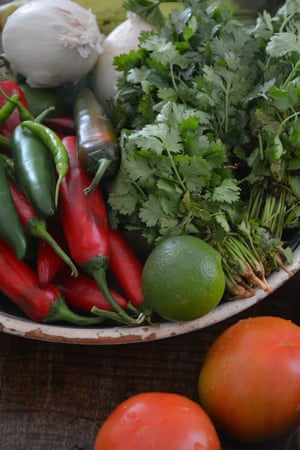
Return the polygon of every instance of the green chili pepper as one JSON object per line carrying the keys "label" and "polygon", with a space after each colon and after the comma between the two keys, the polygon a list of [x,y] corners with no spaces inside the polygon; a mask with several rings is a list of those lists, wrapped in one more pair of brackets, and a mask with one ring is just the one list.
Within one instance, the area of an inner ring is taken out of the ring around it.
{"label": "green chili pepper", "polygon": [[12,180],[15,182],[16,182],[15,175],[15,170],[14,163],[13,159],[9,156],[3,153],[0,153],[0,157],[3,167],[8,178],[8,180]]}
{"label": "green chili pepper", "polygon": [[24,259],[27,249],[27,242],[26,237],[17,212],[9,186],[7,177],[1,158],[0,160],[0,201],[1,205],[0,212],[0,234],[2,237],[10,246],[14,251],[18,259]]}
{"label": "green chili pepper", "polygon": [[59,188],[62,180],[68,172],[69,168],[69,161],[68,154],[65,147],[62,142],[58,135],[51,129],[45,125],[38,123],[34,121],[24,121],[20,124],[23,128],[27,128],[29,130],[45,144],[50,151],[53,157],[58,177],[56,185],[55,194],[55,207],[57,207],[58,202]]}
{"label": "green chili pepper", "polygon": [[55,172],[52,158],[48,149],[42,141],[29,130],[23,128],[20,123],[15,129],[12,135],[11,142],[11,148],[15,169],[15,173],[18,184],[26,195],[36,210],[43,216],[50,216],[54,214],[56,210],[55,201]]}
{"label": "green chili pepper", "polygon": [[11,142],[10,144],[10,139],[0,134],[0,147],[4,147],[7,151],[8,148],[10,151]]}
{"label": "green chili pepper", "polygon": [[29,109],[24,106],[18,99],[14,99],[12,95],[11,98],[4,90],[4,89],[0,87],[0,92],[3,97],[7,100],[7,102],[11,103],[14,107],[18,109],[21,121],[22,120],[33,120],[34,118]]}
{"label": "green chili pepper", "polygon": [[3,124],[12,113],[15,109],[16,107],[14,103],[14,102],[19,100],[19,95],[17,94],[15,94],[10,97],[10,99],[14,101],[12,101],[8,101],[1,107],[0,112],[0,126]]}

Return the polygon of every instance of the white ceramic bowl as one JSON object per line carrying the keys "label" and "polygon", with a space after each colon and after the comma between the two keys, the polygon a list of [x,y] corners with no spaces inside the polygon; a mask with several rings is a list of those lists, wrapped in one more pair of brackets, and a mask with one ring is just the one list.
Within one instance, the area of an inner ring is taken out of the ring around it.
{"label": "white ceramic bowl", "polygon": [[[261,290],[257,290],[256,295],[247,299],[240,299],[233,301],[229,301],[222,303],[209,313],[199,319],[186,322],[166,322],[159,325],[133,327],[117,326],[109,328],[84,327],[41,324],[32,321],[18,316],[14,313],[1,311],[1,302],[0,305],[0,329],[2,332],[37,340],[63,343],[93,345],[107,345],[145,342],[164,339],[184,334],[210,326],[234,316],[252,306],[265,298],[268,294]],[[281,270],[278,272],[274,272],[267,280],[274,291],[289,280],[290,276],[285,271]],[[300,268],[300,246],[294,252],[293,262],[288,268],[295,274]]]}

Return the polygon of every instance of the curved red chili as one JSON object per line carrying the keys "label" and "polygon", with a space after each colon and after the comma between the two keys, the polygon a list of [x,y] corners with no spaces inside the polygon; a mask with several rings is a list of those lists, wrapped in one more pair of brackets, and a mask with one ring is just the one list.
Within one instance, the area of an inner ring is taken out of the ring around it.
{"label": "curved red chili", "polygon": [[[97,265],[102,268],[107,269],[109,261],[109,243],[107,213],[105,203],[100,189],[95,190],[89,197],[84,192],[85,183],[90,180],[90,176],[81,166],[77,154],[76,139],[73,135],[64,138],[62,142],[67,150],[69,157],[69,170],[62,182],[60,189],[60,195],[59,216],[70,252],[75,262],[80,266],[87,264],[88,262],[97,258]],[[93,201],[93,208],[90,206]]]}
{"label": "curved red chili", "polygon": [[38,245],[37,252],[36,269],[39,283],[41,286],[45,286],[50,283],[65,266],[65,263],[58,255],[48,243],[42,240],[39,240]]}
{"label": "curved red chili", "polygon": [[109,267],[120,287],[128,299],[133,305],[138,306],[144,302],[144,298],[142,292],[142,274],[143,268],[142,264],[135,254],[130,246],[120,231],[111,229],[109,231],[110,253]]}
{"label": "curved red chili", "polygon": [[63,321],[73,323],[79,325],[86,325],[99,323],[99,317],[92,317],[82,316],[74,312],[67,306],[58,288],[54,285],[50,284],[43,288],[39,286],[36,272],[25,262],[18,260],[13,250],[0,238],[0,291],[17,306],[31,319],[38,322],[50,322]]}
{"label": "curved red chili", "polygon": [[75,125],[73,117],[69,117],[65,116],[67,117],[46,117],[43,121],[44,124],[53,130],[57,133],[62,136],[75,135]]}
{"label": "curved red chili", "polygon": [[[144,320],[144,315],[138,311],[134,311],[137,317],[132,317],[123,309],[118,304],[111,295],[107,286],[106,271],[108,267],[110,250],[109,244],[108,225],[106,207],[99,185],[97,186],[89,196],[84,193],[84,188],[91,179],[89,174],[82,167],[78,158],[76,136],[69,136],[63,139],[63,143],[67,150],[69,158],[69,170],[62,182],[60,188],[60,205],[59,210],[60,218],[70,253],[73,260],[90,276],[94,279],[103,293],[107,300],[112,306],[115,312],[116,321],[130,325],[137,325]],[[101,314],[100,309],[97,313]]]}
{"label": "curved red chili", "polygon": [[[94,280],[83,273],[79,273],[78,278],[73,278],[64,273],[63,273],[55,279],[55,283],[62,293],[67,303],[71,306],[77,309],[89,312],[94,307],[98,308],[102,310],[113,311],[112,305],[110,305]],[[127,303],[126,299],[113,289],[109,289],[111,294],[115,300],[122,308],[126,307]]]}

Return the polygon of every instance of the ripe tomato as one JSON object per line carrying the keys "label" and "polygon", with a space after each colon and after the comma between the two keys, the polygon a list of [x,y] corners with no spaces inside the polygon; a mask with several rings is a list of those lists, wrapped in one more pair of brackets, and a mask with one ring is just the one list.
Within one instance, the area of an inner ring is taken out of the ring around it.
{"label": "ripe tomato", "polygon": [[242,320],[231,326],[220,335],[212,345],[207,354],[199,376],[198,389],[201,404],[217,426],[237,440],[247,443],[257,443],[272,439],[288,431],[300,421],[300,327],[290,321],[278,317],[262,316]]}
{"label": "ripe tomato", "polygon": [[211,421],[200,405],[184,396],[173,393],[151,392],[146,392],[134,396],[121,403],[108,417],[100,429],[96,438],[94,450],[194,450],[221,450],[219,438]]}

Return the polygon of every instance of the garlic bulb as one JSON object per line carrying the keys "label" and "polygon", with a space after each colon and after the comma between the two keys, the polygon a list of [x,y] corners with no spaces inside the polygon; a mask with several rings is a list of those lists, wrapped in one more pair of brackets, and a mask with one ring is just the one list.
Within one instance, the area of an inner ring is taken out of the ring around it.
{"label": "garlic bulb", "polygon": [[54,87],[69,83],[76,83],[86,75],[92,68],[103,49],[102,45],[104,38],[100,31],[95,17],[90,10],[84,8],[69,0],[32,0],[20,7],[9,16],[3,30],[2,41],[4,51],[13,71],[24,76],[28,84],[33,87]]}
{"label": "garlic bulb", "polygon": [[103,43],[103,51],[99,57],[93,71],[93,89],[96,96],[100,102],[109,114],[109,108],[108,101],[116,95],[117,89],[117,81],[120,74],[114,67],[113,62],[115,56],[126,53],[133,49],[137,49],[141,31],[145,30],[145,31],[153,29],[153,26],[143,20],[137,15],[135,13],[129,12],[127,15],[127,19],[115,28],[106,38]]}

